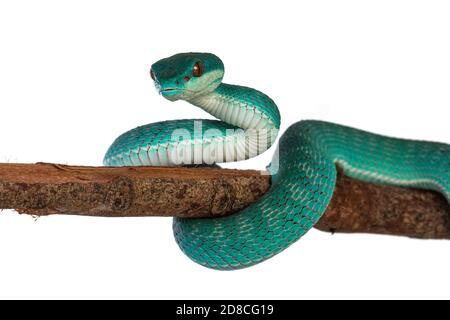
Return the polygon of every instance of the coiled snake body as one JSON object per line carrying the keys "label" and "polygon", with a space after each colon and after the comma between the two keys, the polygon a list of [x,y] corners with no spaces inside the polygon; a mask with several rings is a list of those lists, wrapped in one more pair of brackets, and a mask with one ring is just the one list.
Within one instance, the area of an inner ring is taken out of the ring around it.
{"label": "coiled snake body", "polygon": [[[216,269],[227,270],[248,267],[263,261],[282,251],[310,230],[326,210],[334,191],[336,179],[336,164],[343,168],[346,175],[366,182],[431,189],[440,192],[450,201],[450,146],[445,144],[389,138],[334,124],[318,121],[301,121],[291,126],[282,136],[270,167],[272,175],[272,187],[260,200],[238,213],[227,217],[207,219],[174,219],[173,226],[176,241],[185,254],[201,265]],[[224,68],[222,61],[211,53],[182,53],[159,61],[152,65],[151,75],[159,92],[169,101],[185,100],[205,110],[223,121],[205,120],[178,120],[155,123],[140,127],[123,134],[112,144],[104,158],[104,164],[108,166],[159,166],[201,164],[209,164],[247,159],[266,151],[274,141],[280,126],[280,116],[276,105],[268,96],[254,89],[222,83]]]}

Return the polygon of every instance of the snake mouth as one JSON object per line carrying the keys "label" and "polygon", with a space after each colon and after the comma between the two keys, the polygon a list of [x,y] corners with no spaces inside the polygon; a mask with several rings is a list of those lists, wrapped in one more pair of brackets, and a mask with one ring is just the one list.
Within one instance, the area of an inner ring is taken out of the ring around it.
{"label": "snake mouth", "polygon": [[168,88],[162,89],[158,92],[161,94],[167,94],[176,93],[180,92],[185,91],[185,90],[181,88],[177,88],[173,87],[175,88]]}

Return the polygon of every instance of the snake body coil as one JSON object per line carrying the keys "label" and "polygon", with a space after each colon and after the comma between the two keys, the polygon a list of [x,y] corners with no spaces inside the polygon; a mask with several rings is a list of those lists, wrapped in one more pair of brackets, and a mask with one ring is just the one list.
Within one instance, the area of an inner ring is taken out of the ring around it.
{"label": "snake body coil", "polygon": [[[450,201],[450,146],[445,144],[389,138],[330,123],[315,121],[301,121],[291,126],[282,136],[270,167],[272,175],[272,188],[257,202],[238,213],[228,217],[207,219],[174,219],[173,227],[176,240],[180,247],[191,259],[204,266],[216,269],[226,270],[243,268],[259,263],[282,251],[310,230],[323,214],[330,202],[336,183],[336,164],[343,168],[346,175],[366,182],[431,189],[440,192]],[[172,165],[209,164],[247,159],[265,151],[272,145],[280,126],[280,115],[275,103],[266,95],[254,89],[222,83],[224,68],[222,61],[211,53],[182,53],[159,61],[152,66],[151,75],[159,92],[170,101],[184,100],[202,108],[223,121],[207,120],[178,120],[155,123],[140,127],[123,134],[110,146],[103,163],[108,166]]]}

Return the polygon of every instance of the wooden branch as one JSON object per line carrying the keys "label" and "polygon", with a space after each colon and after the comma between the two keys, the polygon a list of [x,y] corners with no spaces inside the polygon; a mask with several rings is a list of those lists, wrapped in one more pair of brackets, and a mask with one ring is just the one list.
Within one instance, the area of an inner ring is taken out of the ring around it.
{"label": "wooden branch", "polygon": [[369,184],[346,177],[339,169],[337,184],[331,203],[324,215],[315,227],[323,231],[353,233],[371,233],[397,235],[428,239],[450,239],[450,206],[444,196],[436,192],[423,190]]}
{"label": "wooden branch", "polygon": [[[0,164],[0,209],[14,209],[22,213],[38,216],[54,214],[65,214],[112,217],[151,216],[203,217],[219,217],[235,212],[254,202],[270,188],[270,176],[257,171],[249,171],[208,168],[177,168],[123,167],[119,168],[70,166],[40,163],[41,164]],[[434,192],[368,184],[348,178],[339,173],[336,190],[329,208],[316,227],[321,230],[335,232],[359,232],[389,234],[423,238],[450,238],[450,207],[444,197]]]}
{"label": "wooden branch", "polygon": [[20,212],[39,216],[55,214],[65,214],[116,217],[149,216],[203,217],[212,216],[220,216],[237,211],[255,201],[265,193],[270,186],[270,175],[261,175],[259,171],[243,171],[206,168],[196,169],[191,168],[135,167],[85,167],[41,163],[37,164],[0,164],[0,208],[15,209]]}

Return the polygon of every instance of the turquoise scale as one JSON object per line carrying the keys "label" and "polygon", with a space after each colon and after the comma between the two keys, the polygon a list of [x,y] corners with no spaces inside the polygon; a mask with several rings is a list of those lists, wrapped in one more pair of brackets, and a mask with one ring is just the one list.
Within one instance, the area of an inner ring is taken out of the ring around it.
{"label": "turquoise scale", "polygon": [[275,128],[279,128],[281,121],[279,111],[275,104],[273,100],[266,95],[254,89],[242,86],[233,85],[227,84],[222,84],[217,88],[216,93],[224,98],[223,99],[229,103],[236,102],[244,101],[244,104],[250,108],[254,108],[260,112],[267,115],[268,119],[271,119]]}
{"label": "turquoise scale", "polygon": [[330,123],[315,121],[302,121],[291,126],[281,138],[278,151],[272,162],[279,162],[279,171],[274,173],[272,188],[261,200],[238,213],[228,217],[213,219],[174,219],[175,236],[182,250],[198,263],[210,268],[225,270],[237,269],[251,266],[267,259],[284,250],[310,230],[323,214],[329,204],[335,187],[336,177],[336,163],[347,163],[343,168],[348,176],[368,182],[416,187],[435,190],[442,193],[450,202],[450,146],[443,144],[389,138]]}
{"label": "turquoise scale", "polygon": [[[212,130],[218,133],[212,137],[219,138],[225,136],[228,130],[238,130],[239,128],[221,121],[200,119],[196,120],[190,119],[185,120],[165,121],[150,124],[138,127],[127,132],[118,137],[107,151],[103,161],[105,166],[152,166],[156,162],[162,162],[155,159],[164,158],[167,153],[167,149],[178,145],[184,141],[201,141],[203,144],[205,140],[205,134]],[[183,135],[174,135],[174,132],[189,133],[189,136]],[[172,159],[168,159],[167,165],[174,165]],[[200,130],[196,125],[196,122],[201,124]],[[195,163],[186,163],[190,165]]]}

